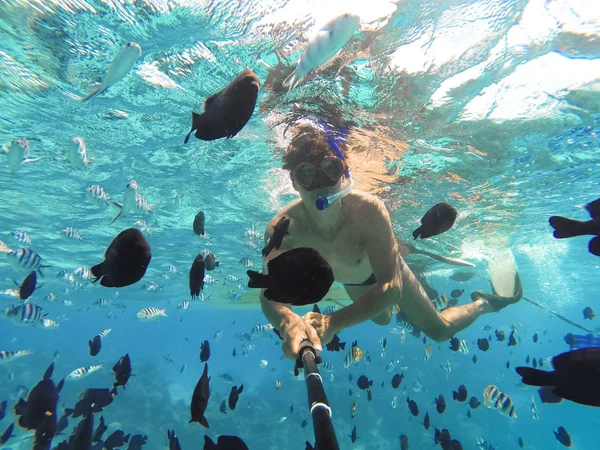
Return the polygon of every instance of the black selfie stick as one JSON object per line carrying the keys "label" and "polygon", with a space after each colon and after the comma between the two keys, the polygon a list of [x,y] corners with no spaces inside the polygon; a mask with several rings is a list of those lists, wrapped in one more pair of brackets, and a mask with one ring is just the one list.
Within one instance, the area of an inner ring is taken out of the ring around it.
{"label": "black selfie stick", "polygon": [[315,450],[339,450],[339,446],[331,420],[331,410],[323,387],[321,375],[319,373],[317,366],[322,360],[312,345],[309,340],[304,340],[300,345],[299,357],[296,363],[296,369],[303,367],[308,396],[308,400],[310,412],[312,418],[315,437]]}

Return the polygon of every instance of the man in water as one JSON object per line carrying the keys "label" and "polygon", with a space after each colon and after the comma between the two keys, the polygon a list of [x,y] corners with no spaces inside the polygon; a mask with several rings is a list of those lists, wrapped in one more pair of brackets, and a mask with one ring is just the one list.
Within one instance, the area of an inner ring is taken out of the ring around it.
{"label": "man in water", "polygon": [[290,203],[271,220],[265,231],[265,244],[268,242],[280,217],[290,217],[290,225],[279,249],[273,249],[263,261],[263,273],[267,273],[266,262],[287,251],[299,247],[313,247],[327,260],[333,270],[335,280],[343,284],[353,303],[331,314],[308,313],[301,317],[292,311],[291,306],[266,299],[263,290],[260,296],[262,309],[266,317],[282,336],[284,356],[296,359],[301,341],[308,338],[318,351],[343,329],[370,320],[380,325],[386,325],[390,322],[395,304],[419,328],[430,338],[439,342],[448,339],[471,324],[482,314],[498,311],[509,304],[520,301],[522,290],[514,297],[506,298],[476,292],[472,294],[473,303],[447,308],[439,313],[400,254],[389,215],[382,201],[364,192],[353,190],[321,211],[317,207],[318,199],[347,190],[347,181],[343,179],[348,168],[343,151],[320,126],[303,126],[298,130],[283,157],[285,170],[289,170],[294,189],[299,193],[301,198]]}

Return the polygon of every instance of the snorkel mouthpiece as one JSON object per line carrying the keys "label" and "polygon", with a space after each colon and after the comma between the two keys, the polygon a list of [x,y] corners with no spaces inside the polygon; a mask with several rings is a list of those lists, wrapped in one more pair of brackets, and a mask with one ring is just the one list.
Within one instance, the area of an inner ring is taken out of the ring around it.
{"label": "snorkel mouthpiece", "polygon": [[[353,181],[350,175],[349,169],[345,169],[344,174],[345,178],[349,181],[346,186],[336,193],[326,196],[321,196],[316,199],[316,208],[320,211],[322,211],[329,207],[334,201],[341,199],[350,193],[353,188]],[[338,141],[345,139],[348,133],[348,127],[339,128],[339,134],[341,137],[337,139],[330,130],[331,125],[321,119],[317,119],[319,124],[322,126],[326,134],[328,143],[335,153],[337,157],[344,161],[345,159],[342,151],[339,146]]]}

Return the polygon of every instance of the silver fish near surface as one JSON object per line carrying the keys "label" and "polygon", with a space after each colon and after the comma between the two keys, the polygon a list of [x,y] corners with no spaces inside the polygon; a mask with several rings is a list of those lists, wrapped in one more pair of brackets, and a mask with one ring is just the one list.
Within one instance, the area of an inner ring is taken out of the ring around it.
{"label": "silver fish near surface", "polygon": [[31,244],[32,241],[30,236],[27,232],[20,230],[16,230],[11,233],[11,237],[22,244],[25,245]]}
{"label": "silver fish near surface", "polygon": [[83,170],[87,169],[91,161],[88,157],[86,145],[84,139],[81,137],[76,137],[71,140],[67,146],[67,159],[76,169]]}
{"label": "silver fish near surface", "polygon": [[19,168],[24,164],[38,161],[42,158],[30,158],[30,145],[28,139],[19,139],[12,142],[10,146],[3,145],[4,154],[7,156],[7,162],[10,172],[14,175]]}
{"label": "silver fish near surface", "polygon": [[283,88],[288,88],[288,92],[295,88],[309,72],[329,62],[344,46],[350,39],[358,28],[361,19],[358,16],[345,13],[327,22],[310,41],[299,59],[297,67],[282,84]]}
{"label": "silver fish near surface", "polygon": [[102,186],[98,185],[91,185],[86,190],[86,194],[89,200],[98,203],[103,204],[107,204],[111,201],[111,197],[107,194]]}
{"label": "silver fish near surface", "polygon": [[91,98],[102,93],[115,84],[123,79],[130,71],[134,66],[140,57],[142,53],[141,47],[137,44],[133,42],[127,42],[119,51],[111,63],[106,72],[101,83],[94,87],[90,93],[81,100],[86,101]]}
{"label": "silver fish near surface", "polygon": [[0,364],[4,364],[8,362],[12,361],[20,357],[26,356],[32,354],[32,350],[22,350],[18,351],[0,351]]}
{"label": "silver fish near surface", "polygon": [[61,237],[68,239],[75,240],[82,240],[83,234],[73,227],[67,227],[61,231]]}

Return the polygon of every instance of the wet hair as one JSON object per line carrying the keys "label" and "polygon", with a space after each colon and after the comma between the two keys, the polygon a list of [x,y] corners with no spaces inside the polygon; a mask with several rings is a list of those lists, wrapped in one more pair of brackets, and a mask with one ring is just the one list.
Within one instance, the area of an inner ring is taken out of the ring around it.
{"label": "wet hair", "polygon": [[[308,162],[319,163],[324,157],[332,155],[337,156],[331,147],[328,142],[327,135],[321,127],[317,126],[303,125],[296,132],[283,156],[283,169],[291,171],[297,167],[302,162]],[[339,145],[345,160],[346,158],[345,145],[342,141]]]}

